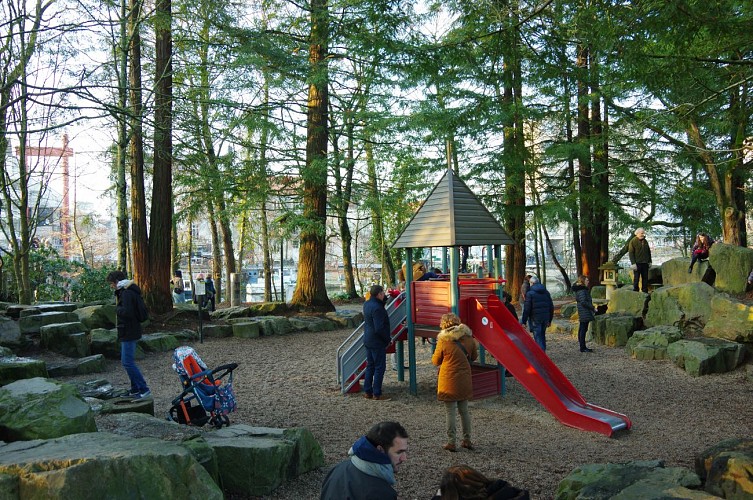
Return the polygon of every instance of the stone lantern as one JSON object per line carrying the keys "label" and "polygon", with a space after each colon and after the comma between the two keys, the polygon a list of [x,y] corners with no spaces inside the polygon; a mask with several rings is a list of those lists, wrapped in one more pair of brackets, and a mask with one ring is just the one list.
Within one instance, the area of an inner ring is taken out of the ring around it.
{"label": "stone lantern", "polygon": [[610,300],[613,292],[617,287],[617,278],[619,270],[623,268],[610,260],[598,268],[603,272],[603,277],[602,282],[605,286],[606,290],[606,299]]}

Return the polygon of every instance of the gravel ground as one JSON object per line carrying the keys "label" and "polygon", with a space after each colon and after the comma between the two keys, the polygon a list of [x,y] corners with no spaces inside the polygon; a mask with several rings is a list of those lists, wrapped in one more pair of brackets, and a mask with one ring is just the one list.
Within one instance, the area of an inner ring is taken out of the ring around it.
{"label": "gravel ground", "polygon": [[[653,459],[663,459],[667,465],[693,468],[694,455],[726,438],[751,436],[753,385],[743,368],[727,374],[692,378],[668,361],[643,362],[630,359],[624,349],[595,346],[595,353],[579,353],[576,339],[562,335],[549,335],[547,343],[549,356],[589,402],[628,415],[634,427],[612,438],[563,426],[512,378],[507,378],[507,394],[470,403],[475,450],[451,453],[441,449],[445,441],[444,406],[435,400],[436,368],[431,365],[429,345],[417,341],[418,396],[410,396],[407,382],[397,382],[396,372],[388,370],[383,388],[392,401],[368,401],[357,394],[342,396],[336,381],[336,349],[351,333],[350,329],[316,333],[301,333],[255,339],[210,339],[192,345],[211,368],[232,361],[240,364],[234,375],[238,409],[230,418],[234,423],[285,428],[299,426],[309,428],[323,448],[326,466],[280,487],[269,499],[299,499],[318,498],[321,482],[328,468],[346,457],[348,447],[376,421],[397,419],[410,433],[408,461],[399,468],[397,489],[401,499],[430,499],[445,467],[465,463],[492,477],[502,478],[531,492],[531,498],[553,498],[559,481],[580,464]],[[152,354],[138,362],[152,390],[157,416],[162,416],[180,390],[179,380],[171,368],[171,353]],[[108,372],[103,375],[117,387],[127,387],[127,377],[117,361],[108,361]],[[94,377],[77,377],[85,381]]]}

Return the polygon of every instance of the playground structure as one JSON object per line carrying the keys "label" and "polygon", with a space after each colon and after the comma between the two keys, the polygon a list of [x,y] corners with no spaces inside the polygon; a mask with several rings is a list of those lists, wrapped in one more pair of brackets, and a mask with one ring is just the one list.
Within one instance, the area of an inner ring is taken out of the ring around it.
{"label": "playground structure", "polygon": [[[610,436],[616,431],[630,429],[631,423],[627,416],[588,403],[500,301],[501,291],[501,245],[514,243],[470,189],[448,169],[392,246],[407,249],[405,271],[406,289],[388,305],[392,338],[388,351],[396,354],[399,382],[404,380],[404,346],[408,347],[409,386],[411,394],[417,395],[415,337],[436,338],[441,315],[453,311],[470,327],[481,348],[480,363],[472,363],[473,397],[477,399],[505,393],[505,370],[509,371],[535,398],[563,424],[583,430],[597,432]],[[366,353],[361,340],[363,324],[338,349],[338,379],[343,393],[357,391],[366,366]],[[413,281],[413,248],[444,247],[443,267],[450,272],[437,279]],[[493,277],[482,277],[459,273],[459,246],[485,245],[489,264],[493,263]],[[486,365],[485,358],[487,352],[497,360],[498,365]],[[449,248],[449,266],[445,263]]]}

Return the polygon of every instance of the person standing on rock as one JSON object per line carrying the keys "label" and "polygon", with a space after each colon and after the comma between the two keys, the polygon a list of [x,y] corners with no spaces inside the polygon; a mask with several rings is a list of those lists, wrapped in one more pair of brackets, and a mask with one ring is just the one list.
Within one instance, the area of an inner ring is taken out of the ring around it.
{"label": "person standing on rock", "polygon": [[526,300],[523,315],[520,324],[525,325],[528,320],[532,319],[532,331],[534,339],[544,352],[546,349],[546,330],[553,320],[554,308],[553,302],[550,294],[536,276],[530,278],[531,287],[526,296]]}
{"label": "person standing on rock", "polygon": [[577,308],[579,319],[578,342],[579,342],[580,352],[584,353],[593,352],[593,350],[586,347],[586,343],[585,339],[589,323],[594,321],[596,309],[593,304],[592,298],[588,287],[590,279],[586,276],[581,274],[572,289],[575,294]]}
{"label": "person standing on rock", "polygon": [[642,228],[635,229],[635,237],[628,243],[628,253],[634,274],[633,287],[633,291],[639,291],[639,279],[641,283],[641,289],[644,293],[648,293],[648,278],[649,268],[652,261],[650,248],[646,238],[646,231]]}
{"label": "person standing on rock", "polygon": [[364,304],[363,310],[364,324],[363,342],[367,353],[367,367],[365,371],[363,389],[365,399],[386,400],[391,399],[382,395],[382,385],[386,367],[386,349],[391,340],[391,332],[389,316],[385,308],[385,293],[383,287],[379,285],[373,285],[370,290],[370,297]]}
{"label": "person standing on rock", "polygon": [[397,493],[392,486],[396,483],[395,475],[400,464],[407,460],[408,432],[397,422],[385,421],[375,425],[363,436],[356,441],[348,452],[349,458],[335,466],[329,471],[323,482],[320,496],[320,500],[384,500],[397,499]]}
{"label": "person standing on rock", "polygon": [[137,341],[142,337],[142,331],[141,322],[148,318],[148,313],[141,294],[140,288],[132,280],[128,280],[124,272],[120,271],[112,271],[107,276],[107,280],[115,295],[116,301],[116,323],[121,354],[121,363],[129,377],[131,386],[129,393],[134,399],[141,399],[152,396],[150,390],[141,372],[135,362],[135,354]]}

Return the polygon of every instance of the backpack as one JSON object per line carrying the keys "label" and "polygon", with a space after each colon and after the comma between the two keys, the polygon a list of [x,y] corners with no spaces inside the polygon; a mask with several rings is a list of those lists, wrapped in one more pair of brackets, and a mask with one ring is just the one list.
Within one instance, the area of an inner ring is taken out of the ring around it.
{"label": "backpack", "polygon": [[135,305],[135,317],[139,323],[143,323],[145,321],[149,319],[149,312],[147,307],[141,295],[134,292],[136,296]]}

